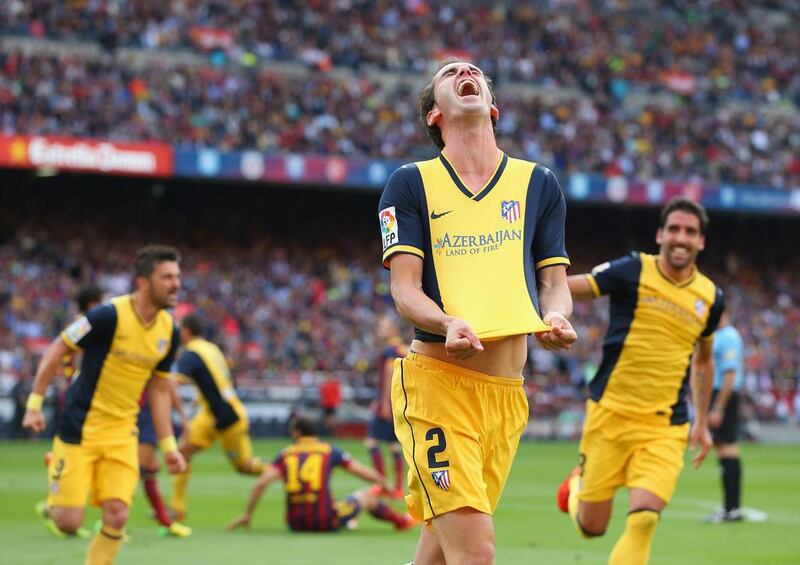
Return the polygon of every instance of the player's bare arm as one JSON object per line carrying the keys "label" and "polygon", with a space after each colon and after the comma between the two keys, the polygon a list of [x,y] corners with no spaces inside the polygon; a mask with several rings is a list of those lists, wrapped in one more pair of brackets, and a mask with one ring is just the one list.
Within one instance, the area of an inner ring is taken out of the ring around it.
{"label": "player's bare arm", "polygon": [[[47,426],[41,407],[41,401],[49,386],[61,361],[62,357],[72,351],[69,346],[61,337],[57,337],[47,348],[38,366],[27,408],[23,420],[23,427],[36,432],[43,432]],[[38,402],[31,401],[38,398]]]}
{"label": "player's bare arm", "polygon": [[698,345],[692,363],[690,381],[695,412],[695,419],[690,434],[690,448],[698,451],[691,461],[695,469],[699,468],[712,446],[712,441],[708,426],[708,416],[713,380],[714,367],[713,356],[713,336],[708,339],[701,340]]}
{"label": "player's bare arm", "polygon": [[153,376],[148,383],[153,423],[159,440],[159,446],[163,454],[165,464],[171,473],[183,472],[186,468],[185,459],[178,449],[171,420],[172,396],[172,386],[169,378],[158,376]]}
{"label": "player's bare arm", "polygon": [[566,269],[565,265],[554,265],[540,269],[537,273],[538,292],[543,321],[551,327],[550,331],[536,334],[537,341],[546,349],[550,350],[569,349],[577,339],[577,334],[568,320],[572,313],[572,299],[569,287],[567,283]]}
{"label": "player's bare arm", "polygon": [[182,400],[179,394],[179,380],[176,374],[172,374],[169,379],[170,389],[170,396],[172,405],[178,414],[181,422],[183,434],[187,434],[188,430],[189,422],[186,410]]}
{"label": "player's bare arm", "polygon": [[447,354],[459,359],[464,359],[484,350],[483,346],[466,321],[446,315],[437,304],[422,291],[422,273],[423,263],[421,258],[408,254],[396,254],[391,259],[391,292],[399,314],[405,319],[421,329],[440,335],[446,335],[445,349]]}
{"label": "player's bare arm", "polygon": [[387,492],[391,491],[391,485],[387,483],[386,478],[375,470],[374,468],[368,467],[352,459],[346,470],[353,475],[366,481],[375,483],[379,485]]}
{"label": "player's bare arm", "polygon": [[231,521],[227,527],[230,530],[234,530],[240,527],[250,528],[252,516],[263,494],[270,484],[278,480],[281,476],[278,468],[271,464],[266,466],[263,472],[252,489],[247,505],[245,513]]}
{"label": "player's bare arm", "polygon": [[568,288],[573,300],[578,301],[589,301],[595,299],[596,297],[589,281],[587,274],[579,274],[577,275],[572,275],[567,277]]}

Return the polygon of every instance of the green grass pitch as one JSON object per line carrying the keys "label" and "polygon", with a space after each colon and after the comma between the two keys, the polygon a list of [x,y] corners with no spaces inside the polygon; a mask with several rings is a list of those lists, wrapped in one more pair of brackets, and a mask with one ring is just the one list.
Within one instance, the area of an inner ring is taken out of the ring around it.
{"label": "green grass pitch", "polygon": [[[274,485],[262,501],[251,532],[227,532],[224,525],[242,510],[254,479],[235,475],[217,448],[196,458],[190,490],[190,513],[188,522],[194,529],[193,538],[182,540],[160,538],[148,516],[148,506],[141,492],[136,495],[129,526],[133,539],[121,552],[118,565],[231,565],[242,563],[309,564],[403,564],[412,560],[417,531],[397,533],[387,525],[362,514],[358,530],[331,534],[290,534],[282,523],[283,505],[281,489]],[[663,515],[654,543],[651,565],[732,564],[800,564],[800,450],[795,446],[744,446],[744,505],[768,513],[765,522],[713,525],[698,523],[719,504],[720,490],[716,463],[711,458],[700,471],[684,469],[674,500]],[[580,540],[567,518],[556,510],[554,499],[557,485],[576,460],[576,445],[526,442],[521,447],[497,515],[497,564],[602,564],[622,529],[627,494],[620,492],[609,532],[604,538],[591,541]],[[48,444],[42,442],[0,444],[0,563],[11,565],[56,565],[82,563],[87,541],[54,539],[39,523],[33,512],[34,503],[44,497],[46,479],[41,457]],[[359,480],[337,470],[332,483],[340,496],[360,486]],[[270,459],[286,441],[257,441],[256,452]],[[355,441],[339,443],[356,457],[368,462],[366,451]],[[160,484],[165,495],[169,490],[169,478],[162,472]],[[86,523],[93,524],[99,513],[92,509]]]}

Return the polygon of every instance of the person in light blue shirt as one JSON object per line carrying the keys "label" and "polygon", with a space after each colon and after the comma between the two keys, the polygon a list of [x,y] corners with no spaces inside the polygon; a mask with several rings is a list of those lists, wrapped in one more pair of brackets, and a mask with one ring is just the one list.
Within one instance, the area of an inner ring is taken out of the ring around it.
{"label": "person in light blue shirt", "polygon": [[738,331],[730,322],[727,310],[721,317],[719,327],[715,334],[713,349],[715,370],[714,387],[709,415],[709,426],[712,431],[717,459],[720,465],[724,499],[724,508],[707,518],[706,522],[715,523],[741,521],[743,517],[740,508],[742,468],[738,443],[739,415],[739,392],[744,382],[744,350],[743,341]]}

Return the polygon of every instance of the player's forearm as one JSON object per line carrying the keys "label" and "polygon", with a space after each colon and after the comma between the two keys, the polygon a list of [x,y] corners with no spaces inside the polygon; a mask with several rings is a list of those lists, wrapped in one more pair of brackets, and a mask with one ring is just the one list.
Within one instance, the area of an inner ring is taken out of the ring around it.
{"label": "player's forearm", "polygon": [[693,402],[695,409],[696,420],[699,425],[707,426],[709,407],[713,382],[713,361],[698,360],[693,363],[691,375],[691,383]]}
{"label": "player's forearm", "polygon": [[260,480],[256,484],[252,490],[247,504],[246,511],[245,510],[246,515],[252,517],[252,516],[256,509],[265,490],[269,483]]}
{"label": "player's forearm", "polygon": [[715,400],[715,407],[721,411],[725,409],[730,398],[732,392],[735,375],[735,371],[725,371],[723,384]]}
{"label": "player's forearm", "polygon": [[384,481],[384,476],[379,473],[373,468],[365,466],[355,461],[351,461],[350,465],[347,469],[350,473],[368,482],[380,483]]}
{"label": "player's forearm", "polygon": [[170,378],[170,397],[172,405],[177,412],[180,418],[183,423],[187,422],[187,416],[184,405],[179,395],[178,384],[174,378]]}
{"label": "player's forearm", "polygon": [[595,299],[596,297],[588,278],[591,275],[583,274],[577,275],[570,275],[567,279],[568,288],[572,298],[575,301],[589,301]]}
{"label": "player's forearm", "polygon": [[445,314],[440,307],[417,287],[392,285],[392,294],[398,313],[411,324],[426,331],[439,335],[447,335],[447,325],[454,319]]}
{"label": "player's forearm", "polygon": [[31,392],[35,394],[44,395],[54,376],[61,359],[68,348],[61,338],[57,337],[47,348],[38,366]]}
{"label": "player's forearm", "polygon": [[172,402],[170,390],[170,384],[168,380],[160,377],[153,377],[149,385],[150,403],[153,422],[159,439],[167,438],[174,435],[174,432],[171,419],[171,410]]}
{"label": "player's forearm", "polygon": [[[542,317],[544,317],[551,313],[557,313],[567,319],[571,316],[573,308],[572,298],[569,287],[566,282],[566,278],[562,276],[560,278],[555,272],[555,267],[541,270],[538,279],[538,292],[540,308]],[[548,276],[547,271],[551,271],[557,276]]]}

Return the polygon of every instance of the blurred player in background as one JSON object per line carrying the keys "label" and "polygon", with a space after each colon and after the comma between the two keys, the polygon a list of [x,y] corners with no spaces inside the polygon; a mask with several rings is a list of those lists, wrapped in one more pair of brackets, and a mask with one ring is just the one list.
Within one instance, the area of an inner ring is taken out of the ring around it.
{"label": "blurred player in background", "polygon": [[197,452],[210,448],[218,438],[228,459],[239,473],[259,476],[264,468],[263,460],[254,456],[249,431],[249,422],[246,409],[237,395],[232,382],[228,362],[219,347],[202,337],[203,327],[200,317],[190,313],[182,319],[180,327],[180,339],[184,349],[177,362],[177,373],[195,384],[198,390],[200,407],[197,413],[188,424],[188,432],[181,437],[180,450],[187,462],[186,470],[173,476],[171,507],[178,519],[183,519],[188,509],[187,492],[191,469],[191,459]]}
{"label": "blurred player in background", "polygon": [[400,315],[417,327],[408,357],[395,362],[392,384],[392,406],[396,432],[410,469],[407,503],[412,515],[431,524],[422,530],[414,561],[416,565],[494,563],[495,539],[493,517],[530,414],[521,373],[527,358],[527,334],[536,332],[539,343],[547,349],[569,348],[578,337],[567,319],[573,307],[566,279],[567,258],[564,235],[566,204],[555,175],[542,165],[509,157],[496,146],[495,127],[499,114],[491,84],[478,67],[460,60],[443,64],[420,94],[419,115],[441,153],[434,159],[402,166],[391,175],[380,200],[379,213],[384,265],[391,270],[391,292]]}
{"label": "blurred player in background", "polygon": [[[55,424],[55,433],[51,450],[47,452],[44,459],[45,465],[49,468],[57,440],[59,424],[66,404],[66,393],[73,379],[78,373],[78,353],[71,349],[61,357],[61,379],[58,380],[56,392],[56,407],[54,416]],[[80,288],[76,296],[76,302],[79,313],[79,318],[84,315],[102,301],[103,291],[95,285],[89,285]],[[73,532],[62,532],[50,517],[47,503],[43,501],[36,504],[36,513],[42,520],[46,528],[57,537],[62,538],[72,535],[87,538],[91,536],[90,530],[80,527]]]}
{"label": "blurred player in background", "polygon": [[337,377],[332,373],[328,373],[319,387],[320,401],[320,406],[322,410],[321,429],[320,431],[322,436],[331,436],[335,435],[335,429],[338,421],[337,414],[339,408],[342,402],[342,395],[341,384]]}
{"label": "blurred player in background", "polygon": [[[140,402],[141,407],[137,421],[137,426],[139,430],[139,441],[138,450],[140,470],[144,491],[153,512],[153,517],[162,527],[161,534],[181,538],[189,537],[192,532],[190,528],[173,519],[163,501],[158,484],[157,478],[159,469],[159,463],[156,451],[158,442],[152,416],[148,394],[146,390]],[[187,420],[183,404],[177,392],[177,385],[175,379],[170,379],[170,388],[172,404],[179,414],[183,430],[187,429]]]}
{"label": "blurred player in background", "polygon": [[[560,510],[569,513],[579,532],[586,538],[602,536],[606,531],[616,490],[625,485],[629,490],[629,510],[623,534],[613,549],[609,559],[611,565],[646,565],[660,513],[672,497],[683,463],[687,443],[700,450],[692,461],[697,469],[711,447],[708,412],[713,374],[713,336],[724,307],[722,290],[696,269],[696,257],[704,248],[708,217],[703,207],[680,197],[669,202],[662,210],[656,241],[660,247],[658,255],[635,253],[598,266],[590,273],[567,278],[574,300],[590,300],[610,294],[610,322],[604,339],[602,363],[589,384],[590,393],[580,448],[579,465],[562,484],[557,497]],[[690,431],[687,397],[690,383],[696,418]]]}
{"label": "blurred player in background", "polygon": [[378,442],[384,442],[389,445],[394,466],[394,487],[392,491],[386,494],[395,499],[401,499],[403,495],[403,457],[400,445],[395,434],[391,403],[391,381],[395,359],[405,357],[408,352],[407,348],[402,342],[397,324],[390,316],[382,316],[378,322],[377,337],[384,345],[378,358],[377,369],[377,395],[372,407],[373,413],[369,426],[365,445],[370,454],[373,466],[380,475],[386,476],[384,462]]}
{"label": "blurred player in background", "polygon": [[135,291],[131,294],[114,298],[108,303],[97,306],[69,326],[49,346],[39,365],[24,424],[33,431],[42,432],[46,424],[41,410],[43,396],[64,354],[71,350],[83,349],[80,374],[69,390],[50,469],[50,492],[47,503],[49,516],[61,532],[74,533],[81,526],[88,497],[102,509],[102,527],[88,547],[86,565],[107,565],[114,562],[119,551],[139,475],[136,421],[139,410],[139,401],[146,386],[150,391],[154,421],[167,467],[173,472],[183,470],[185,463],[177,447],[170,418],[170,368],[179,345],[178,330],[166,309],[175,306],[180,285],[179,253],[172,247],[149,246],[139,250],[134,261]]}
{"label": "blurred player in background", "polygon": [[[400,515],[389,506],[381,502],[377,494],[386,488],[383,476],[354,460],[345,452],[317,438],[314,423],[306,417],[296,417],[289,429],[295,441],[292,445],[283,449],[271,464],[267,465],[252,491],[244,514],[231,522],[228,527],[232,530],[242,526],[249,527],[256,507],[266,488],[275,481],[283,480],[286,497],[286,523],[292,531],[334,531],[347,526],[364,508],[376,519],[391,522],[398,531],[413,527],[417,522],[407,515]],[[341,467],[356,477],[375,483],[377,488],[359,490],[340,500],[333,500],[330,488],[330,477],[335,467]]]}
{"label": "blurred player in background", "polygon": [[720,319],[720,326],[715,335],[713,352],[715,365],[714,384],[709,415],[709,426],[712,432],[716,455],[721,471],[724,506],[720,511],[706,518],[706,522],[714,523],[742,521],[743,515],[740,509],[742,468],[738,443],[739,423],[739,392],[744,380],[744,345],[740,334],[730,321],[727,310]]}

